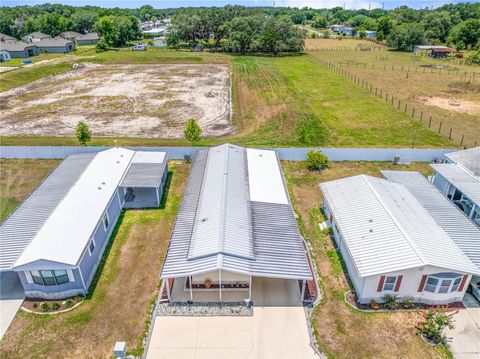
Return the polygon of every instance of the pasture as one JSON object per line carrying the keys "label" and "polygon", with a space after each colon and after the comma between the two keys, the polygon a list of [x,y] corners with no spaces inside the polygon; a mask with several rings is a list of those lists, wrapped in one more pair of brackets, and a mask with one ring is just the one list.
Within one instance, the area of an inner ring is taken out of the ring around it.
{"label": "pasture", "polygon": [[347,50],[320,51],[322,41],[327,41],[323,46],[333,46],[336,42],[339,48],[343,47],[343,41],[314,39],[309,41],[309,54],[321,60],[329,62],[341,69],[348,76],[352,76],[372,87],[372,93],[377,89],[377,95],[386,100],[387,93],[393,107],[411,114],[415,107],[414,117],[426,127],[446,137],[451,137],[455,143],[469,146],[473,146],[480,141],[480,68],[463,64],[463,60],[456,59],[448,60],[433,59],[425,56],[419,57],[415,56],[411,53],[406,53],[390,51],[360,51],[354,47]]}

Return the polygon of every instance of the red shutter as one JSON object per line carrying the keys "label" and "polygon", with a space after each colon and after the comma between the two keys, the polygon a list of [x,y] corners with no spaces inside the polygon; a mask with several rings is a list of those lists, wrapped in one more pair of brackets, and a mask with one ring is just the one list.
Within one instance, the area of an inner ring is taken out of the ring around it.
{"label": "red shutter", "polygon": [[419,286],[418,288],[418,292],[423,292],[424,286],[427,279],[427,275],[423,275]]}
{"label": "red shutter", "polygon": [[329,219],[332,224],[333,222],[333,216],[331,212],[329,218]]}
{"label": "red shutter", "polygon": [[397,278],[396,284],[394,290],[396,292],[398,292],[400,288],[403,277],[403,275],[399,275]]}
{"label": "red shutter", "polygon": [[377,292],[381,292],[383,291],[383,287],[385,279],[385,276],[381,276],[379,282],[377,289]]}
{"label": "red shutter", "polygon": [[464,275],[462,279],[461,283],[458,289],[459,292],[462,292],[466,282],[468,278],[468,275]]}

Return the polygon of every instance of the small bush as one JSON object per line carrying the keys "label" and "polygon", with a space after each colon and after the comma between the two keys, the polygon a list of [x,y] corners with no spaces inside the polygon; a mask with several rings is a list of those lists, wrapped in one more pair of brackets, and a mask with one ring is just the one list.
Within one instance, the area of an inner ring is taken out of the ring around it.
{"label": "small bush", "polygon": [[380,307],[378,303],[373,299],[370,301],[370,305],[371,309],[378,310]]}
{"label": "small bush", "polygon": [[454,323],[452,317],[456,312],[447,313],[443,312],[434,312],[429,310],[420,314],[422,318],[422,322],[417,322],[415,326],[419,331],[423,337],[432,342],[436,344],[444,343],[446,338],[444,332],[445,328],[454,329]]}
{"label": "small bush", "polygon": [[399,309],[400,305],[399,297],[394,294],[385,294],[382,298],[384,302],[384,307],[390,310],[394,310]]}
{"label": "small bush", "polygon": [[35,310],[38,306],[38,303],[33,303],[33,307]]}
{"label": "small bush", "polygon": [[307,154],[307,165],[308,169],[313,170],[321,170],[329,167],[328,157],[318,150],[310,150]]}
{"label": "small bush", "polygon": [[50,305],[48,303],[44,302],[43,301],[40,305],[40,308],[42,312],[48,312],[50,309]]}
{"label": "small bush", "polygon": [[73,300],[71,299],[67,299],[65,302],[65,307],[67,308],[71,308],[73,305]]}
{"label": "small bush", "polygon": [[61,307],[59,303],[58,302],[54,302],[53,304],[52,302],[52,310],[56,311],[57,310]]}
{"label": "small bush", "polygon": [[402,304],[404,308],[412,308],[413,306],[413,298],[409,296],[407,296],[402,299],[401,304]]}

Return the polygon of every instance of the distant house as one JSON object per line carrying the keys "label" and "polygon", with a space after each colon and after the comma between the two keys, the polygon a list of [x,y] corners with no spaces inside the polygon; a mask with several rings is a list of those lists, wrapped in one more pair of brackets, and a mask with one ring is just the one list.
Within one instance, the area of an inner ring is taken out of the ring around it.
{"label": "distant house", "polygon": [[443,58],[448,57],[449,54],[456,52],[455,49],[446,46],[428,45],[418,45],[414,46],[414,54],[417,55],[426,54],[430,57],[435,58]]}
{"label": "distant house", "polygon": [[0,62],[6,62],[11,60],[11,57],[9,52],[5,50],[0,50]]}
{"label": "distant house", "polygon": [[24,58],[37,55],[41,52],[36,45],[19,41],[0,41],[0,51],[4,52],[8,52],[10,58]]}
{"label": "distant house", "polygon": [[375,39],[377,37],[377,33],[376,31],[366,30],[365,32],[365,36],[366,38]]}
{"label": "distant house", "polygon": [[3,34],[4,33],[0,33],[0,41],[17,41],[17,39],[11,36]]}
{"label": "distant house", "polygon": [[95,32],[91,32],[93,33],[88,33],[84,35],[82,35],[76,38],[76,43],[79,45],[88,45],[97,44],[99,40],[99,35]]}
{"label": "distant house", "polygon": [[66,31],[68,32],[63,32],[59,34],[59,36],[67,40],[69,40],[73,42],[75,42],[76,38],[77,38],[83,35],[79,33],[74,31]]}
{"label": "distant house", "polygon": [[41,52],[54,53],[69,53],[75,50],[76,47],[75,42],[65,39],[61,37],[57,37],[53,38],[45,38],[39,41],[35,42],[36,46],[40,49]]}
{"label": "distant house", "polygon": [[0,226],[0,271],[17,271],[27,297],[51,299],[61,299],[81,294],[87,294],[103,254],[123,208],[159,207],[168,172],[165,152],[150,152],[134,151],[122,148],[113,148],[102,152],[68,156]]}
{"label": "distant house", "polygon": [[331,26],[332,31],[336,33],[342,34],[348,36],[352,36],[353,34],[353,28],[345,25],[340,25],[336,24]]}
{"label": "distant house", "polygon": [[144,43],[138,43],[134,45],[132,49],[134,51],[146,51],[148,45]]}
{"label": "distant house", "polygon": [[385,179],[364,175],[360,175],[319,184],[324,197],[323,208],[332,228],[335,241],[342,255],[359,302],[366,305],[372,300],[382,303],[385,293],[409,298],[415,302],[430,304],[444,304],[462,301],[471,277],[480,273],[480,269],[464,252],[456,242],[427,210],[403,184]]}
{"label": "distant house", "polygon": [[163,37],[157,37],[152,40],[152,46],[157,47],[165,47],[167,46],[166,37],[162,36]]}
{"label": "distant house", "polygon": [[52,38],[51,36],[40,32],[33,32],[29,34],[28,34],[23,37],[23,40],[28,43],[35,43],[42,40]]}
{"label": "distant house", "polygon": [[469,218],[480,227],[480,147],[469,149],[446,154],[447,159],[447,163],[441,164],[432,164],[431,166],[435,172],[431,182]]}

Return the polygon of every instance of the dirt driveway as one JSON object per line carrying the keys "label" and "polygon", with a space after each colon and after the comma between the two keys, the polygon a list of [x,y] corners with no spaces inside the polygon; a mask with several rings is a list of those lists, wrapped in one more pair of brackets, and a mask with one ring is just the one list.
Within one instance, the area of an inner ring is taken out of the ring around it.
{"label": "dirt driveway", "polygon": [[254,303],[254,315],[250,317],[157,317],[155,323],[147,357],[152,359],[162,357],[173,359],[179,358],[186,359],[213,359],[217,358],[240,359],[271,359],[293,358],[298,359],[317,358],[310,344],[304,310],[300,302],[300,295],[297,282],[290,280],[253,278],[252,296]]}
{"label": "dirt driveway", "polygon": [[26,85],[15,88],[0,94],[1,122],[0,135],[32,135],[73,136],[77,121],[86,121],[95,136],[143,137],[156,138],[183,138],[183,130],[188,119],[195,118],[202,128],[204,136],[221,136],[232,132],[231,111],[230,68],[226,65],[203,64],[123,65],[102,65],[83,63],[79,67],[61,75],[50,76]]}

